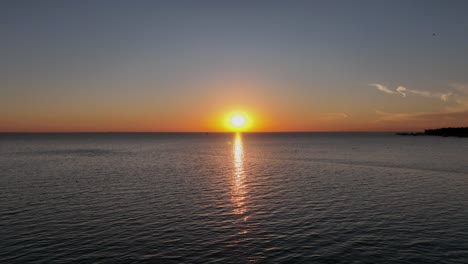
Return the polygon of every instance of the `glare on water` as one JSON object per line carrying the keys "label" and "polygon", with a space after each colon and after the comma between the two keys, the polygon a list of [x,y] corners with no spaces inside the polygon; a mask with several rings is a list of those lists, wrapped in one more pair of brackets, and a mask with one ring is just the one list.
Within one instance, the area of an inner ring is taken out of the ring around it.
{"label": "glare on water", "polygon": [[234,208],[234,213],[240,215],[245,214],[246,210],[245,203],[246,196],[245,183],[244,158],[244,151],[243,146],[242,137],[240,133],[236,133],[234,142],[233,147],[233,152],[234,172],[232,180],[232,201]]}

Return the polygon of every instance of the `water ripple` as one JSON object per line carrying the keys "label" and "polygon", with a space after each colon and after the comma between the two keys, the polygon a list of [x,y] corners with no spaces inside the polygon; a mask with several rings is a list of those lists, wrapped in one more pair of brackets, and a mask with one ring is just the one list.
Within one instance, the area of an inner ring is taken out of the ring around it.
{"label": "water ripple", "polygon": [[[139,263],[143,262],[168,263],[468,263],[468,207],[468,171],[465,157],[466,141],[447,141],[441,144],[438,139],[427,138],[410,146],[404,139],[383,136],[377,140],[366,138],[324,138],[257,135],[201,135],[168,136],[141,138],[117,137],[105,140],[78,138],[62,138],[56,141],[50,139],[6,140],[0,142],[0,263]],[[428,153],[425,145],[431,145],[451,158]],[[397,156],[406,158],[397,162]],[[457,149],[460,159],[455,160]]]}

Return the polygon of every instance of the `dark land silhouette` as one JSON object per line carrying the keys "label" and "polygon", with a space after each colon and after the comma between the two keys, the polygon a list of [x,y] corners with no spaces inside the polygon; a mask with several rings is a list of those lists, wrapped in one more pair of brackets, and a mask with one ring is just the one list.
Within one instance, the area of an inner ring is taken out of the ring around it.
{"label": "dark land silhouette", "polygon": [[412,132],[408,133],[404,132],[400,133],[396,133],[397,135],[412,136],[434,136],[455,137],[468,137],[468,127],[450,127],[446,128],[428,129],[427,129],[423,132]]}

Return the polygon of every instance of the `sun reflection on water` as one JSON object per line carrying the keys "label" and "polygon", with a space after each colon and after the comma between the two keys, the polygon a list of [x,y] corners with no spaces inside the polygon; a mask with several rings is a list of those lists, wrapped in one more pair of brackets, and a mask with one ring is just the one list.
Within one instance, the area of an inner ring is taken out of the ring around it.
{"label": "sun reflection on water", "polygon": [[245,199],[246,199],[245,181],[244,160],[244,150],[243,146],[242,137],[240,133],[236,133],[234,142],[233,147],[233,151],[234,171],[232,187],[232,202],[234,206],[234,213],[238,215],[242,215],[246,213]]}

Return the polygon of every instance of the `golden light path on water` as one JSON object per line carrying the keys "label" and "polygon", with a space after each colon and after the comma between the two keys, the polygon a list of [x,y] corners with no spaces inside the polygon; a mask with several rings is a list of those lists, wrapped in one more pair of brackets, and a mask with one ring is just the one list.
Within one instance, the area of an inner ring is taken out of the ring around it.
{"label": "golden light path on water", "polygon": [[[246,213],[245,199],[246,199],[245,175],[244,166],[244,151],[242,139],[242,135],[240,133],[236,133],[233,146],[233,152],[234,170],[232,188],[232,201],[234,208],[234,213],[238,215],[242,215]],[[244,220],[248,220],[245,217]]]}

